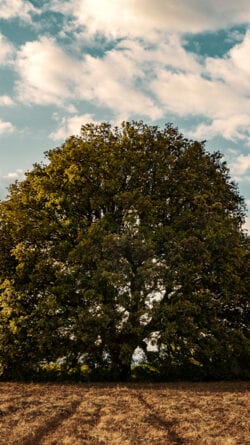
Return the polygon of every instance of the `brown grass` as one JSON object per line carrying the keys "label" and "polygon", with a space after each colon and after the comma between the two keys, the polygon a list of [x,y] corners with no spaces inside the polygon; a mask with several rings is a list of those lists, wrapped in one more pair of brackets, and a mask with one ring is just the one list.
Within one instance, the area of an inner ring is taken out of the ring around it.
{"label": "brown grass", "polygon": [[76,385],[64,384],[30,384],[0,383],[0,445],[9,445],[135,445],[139,444],[166,445],[170,444],[205,445],[250,445],[250,437],[248,413],[249,409],[249,393],[250,385],[246,382],[221,382],[219,383],[177,383],[155,384],[80,384]]}

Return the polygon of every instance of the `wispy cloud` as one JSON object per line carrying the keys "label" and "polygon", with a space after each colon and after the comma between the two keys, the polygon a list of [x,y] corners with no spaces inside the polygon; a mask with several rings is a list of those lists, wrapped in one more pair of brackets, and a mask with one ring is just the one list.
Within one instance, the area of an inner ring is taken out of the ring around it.
{"label": "wispy cloud", "polygon": [[10,61],[14,51],[13,45],[8,41],[4,35],[0,33],[0,64],[3,65],[4,65]]}
{"label": "wispy cloud", "polygon": [[168,70],[161,69],[157,74],[157,78],[152,83],[152,88],[161,103],[165,106],[167,110],[171,111],[181,116],[192,115],[215,116],[222,112],[226,114],[232,113],[235,108],[235,103],[238,97],[232,90],[222,82],[209,80],[198,74],[184,72],[174,73]]}
{"label": "wispy cloud", "polygon": [[109,107],[116,113],[127,116],[140,113],[153,118],[159,117],[161,112],[152,99],[135,85],[138,79],[143,80],[145,75],[139,63],[130,57],[131,50],[127,53],[120,48],[108,52],[103,58],[87,55],[80,60],[69,55],[56,43],[54,39],[44,37],[38,41],[28,42],[21,48],[17,56],[16,69],[20,77],[16,84],[18,99],[27,103],[43,105],[54,104],[60,106],[66,106],[67,102],[76,99],[95,101],[101,106]]}
{"label": "wispy cloud", "polygon": [[194,131],[190,131],[191,136],[199,139],[204,138],[204,134],[208,138],[212,138],[216,136],[221,136],[222,134],[224,138],[231,141],[244,140],[248,143],[249,138],[250,134],[250,116],[246,114],[241,114],[239,110],[238,114],[234,114],[228,117],[226,114],[220,118],[211,119],[211,121],[209,124],[203,123],[198,125]]}
{"label": "wispy cloud", "polygon": [[[216,98],[214,111],[209,112],[209,106],[206,112],[204,107],[204,111],[211,119],[210,124],[200,124],[194,133],[195,138],[205,134],[209,137],[220,135],[230,140],[245,140],[246,143],[250,144],[250,110],[249,87],[250,63],[249,57],[250,49],[250,32],[248,31],[241,43],[237,44],[222,58],[214,58],[210,57],[205,60],[205,65],[204,72],[209,78],[211,88],[204,90],[203,97],[205,106],[207,96],[211,94],[211,97]],[[216,91],[212,91],[215,85],[220,86]]]}
{"label": "wispy cloud", "polygon": [[63,105],[64,101],[72,96],[71,85],[74,84],[76,77],[79,72],[79,63],[64,52],[56,43],[52,38],[43,37],[39,40],[25,43],[18,52],[16,64],[16,69],[20,77],[16,84],[16,88],[19,100],[31,103],[46,105],[50,104]]}
{"label": "wispy cloud", "polygon": [[[202,58],[186,50],[179,35],[165,35],[163,41],[161,34],[155,35],[154,40],[127,38],[115,44],[113,49],[109,50],[102,56],[85,54],[79,57],[69,53],[59,45],[55,39],[44,37],[23,45],[17,55],[16,69],[21,79],[16,84],[18,100],[26,103],[43,105],[54,104],[76,114],[77,110],[73,103],[77,101],[91,102],[96,106],[108,108],[116,115],[116,120],[127,119],[139,115],[155,121],[168,113],[182,117],[197,116],[205,120],[188,132],[193,137],[204,139],[220,135],[229,140],[244,140],[247,144],[250,140],[249,128],[250,116],[249,84],[250,64],[248,56],[250,45],[250,33],[247,32],[241,43],[237,43],[223,58]],[[53,137],[59,134],[56,129]]]}
{"label": "wispy cloud", "polygon": [[[78,84],[76,86],[77,97],[81,97],[82,99],[97,102],[98,104],[112,109],[115,114],[131,116],[139,114],[155,119],[161,116],[162,112],[158,106],[150,96],[149,91],[145,91],[144,87],[146,80],[146,76],[139,62],[133,60],[128,54],[124,53],[118,48],[108,52],[103,58],[99,58],[88,56],[85,58],[80,75]],[[140,82],[140,87],[137,86]]]}
{"label": "wispy cloud", "polygon": [[[93,115],[89,114],[84,114],[82,115],[76,115],[67,118],[65,117],[59,120],[59,126],[56,131],[55,131],[50,134],[50,138],[55,141],[59,140],[63,140],[70,136],[75,135],[79,135],[80,133],[81,127],[84,123],[91,122],[95,122]],[[56,116],[55,115],[56,120],[58,120]]]}
{"label": "wispy cloud", "polygon": [[34,6],[33,4],[26,0],[0,0],[0,18],[3,19],[8,20],[16,17],[22,20],[30,22],[31,18],[31,14],[38,13],[39,13],[39,9],[35,7]]}
{"label": "wispy cloud", "polygon": [[156,29],[171,32],[183,33],[188,32],[192,33],[218,29],[239,23],[244,23],[250,20],[250,5],[248,0],[227,0],[227,3],[216,0],[208,0],[204,2],[192,0],[177,0],[173,1],[159,0],[118,0],[75,0],[51,0],[50,7],[65,14],[72,14],[77,24],[84,26],[87,31],[92,34],[101,32],[110,37],[128,36],[145,36]]}

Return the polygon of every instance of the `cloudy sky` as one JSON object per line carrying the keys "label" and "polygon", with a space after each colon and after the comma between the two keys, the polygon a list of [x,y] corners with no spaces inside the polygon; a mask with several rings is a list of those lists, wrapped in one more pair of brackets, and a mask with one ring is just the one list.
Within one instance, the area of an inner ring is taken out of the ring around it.
{"label": "cloudy sky", "polygon": [[0,0],[0,199],[4,198],[8,184],[23,175],[24,171],[31,169],[33,163],[42,161],[45,150],[61,145],[67,136],[79,133],[80,125],[87,121],[108,121],[119,124],[122,120],[142,119],[146,122],[161,125],[170,121],[181,130],[185,136],[200,140],[207,139],[207,149],[221,151],[229,165],[232,178],[238,182],[240,191],[250,207],[250,0],[31,0]]}

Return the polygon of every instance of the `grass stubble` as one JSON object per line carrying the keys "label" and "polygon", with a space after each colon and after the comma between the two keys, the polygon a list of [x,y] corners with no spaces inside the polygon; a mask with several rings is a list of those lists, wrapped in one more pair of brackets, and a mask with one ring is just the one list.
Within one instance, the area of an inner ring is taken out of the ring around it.
{"label": "grass stubble", "polygon": [[41,384],[0,383],[0,445],[135,445],[139,444],[166,445],[170,444],[191,445],[250,445],[249,406],[250,408],[249,394],[250,384],[246,382],[227,382],[197,383],[177,382],[179,383],[147,384]]}

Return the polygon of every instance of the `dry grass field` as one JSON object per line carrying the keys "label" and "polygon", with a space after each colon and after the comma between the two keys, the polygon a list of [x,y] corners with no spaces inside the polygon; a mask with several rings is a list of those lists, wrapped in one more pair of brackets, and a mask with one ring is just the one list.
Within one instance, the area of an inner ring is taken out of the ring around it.
{"label": "dry grass field", "polygon": [[249,422],[248,413],[250,404],[248,398],[250,385],[246,382],[222,382],[218,383],[182,383],[148,384],[32,384],[0,383],[0,445],[7,445],[121,445],[153,444],[158,445],[176,444],[205,445],[245,445],[250,444]]}

